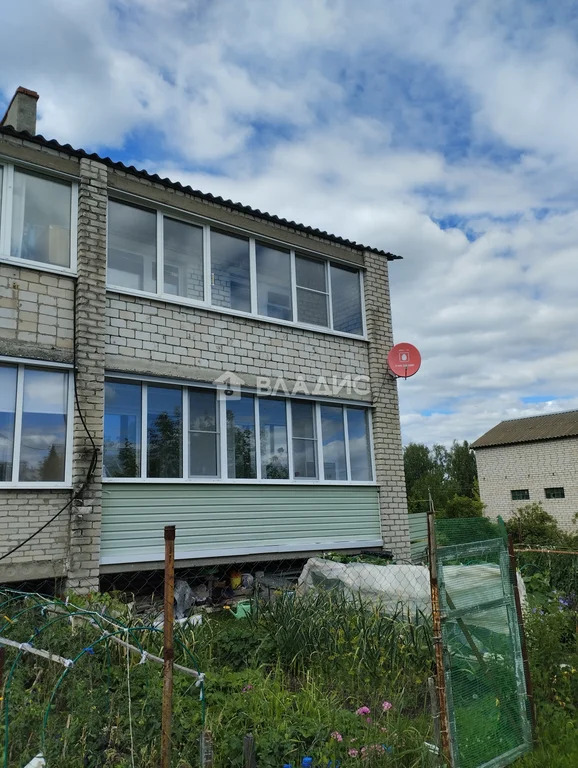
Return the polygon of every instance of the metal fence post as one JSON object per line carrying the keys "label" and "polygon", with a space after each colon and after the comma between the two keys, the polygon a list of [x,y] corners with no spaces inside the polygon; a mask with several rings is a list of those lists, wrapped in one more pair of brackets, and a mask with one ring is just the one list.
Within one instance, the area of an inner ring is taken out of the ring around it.
{"label": "metal fence post", "polygon": [[164,530],[165,552],[164,595],[163,651],[164,664],[163,669],[163,683],[161,729],[161,768],[170,768],[172,713],[173,682],[174,646],[173,638],[174,630],[174,590],[175,544],[175,526],[165,526]]}
{"label": "metal fence post", "polygon": [[520,643],[522,654],[522,659],[526,684],[526,690],[528,698],[532,729],[532,738],[535,743],[536,737],[536,716],[535,705],[528,654],[527,644],[517,578],[517,565],[515,552],[511,535],[507,537],[510,570],[514,599],[520,635]]}

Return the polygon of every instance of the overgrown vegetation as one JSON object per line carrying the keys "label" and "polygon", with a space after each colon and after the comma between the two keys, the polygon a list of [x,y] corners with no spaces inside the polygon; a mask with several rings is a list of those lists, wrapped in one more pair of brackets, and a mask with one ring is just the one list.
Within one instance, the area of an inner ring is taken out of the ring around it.
{"label": "overgrown vegetation", "polygon": [[439,518],[462,518],[481,517],[484,508],[479,496],[475,456],[466,440],[462,444],[455,441],[449,451],[445,446],[437,444],[430,448],[426,444],[409,443],[404,450],[404,466],[409,513],[427,512],[430,492]]}
{"label": "overgrown vegetation", "polygon": [[[243,735],[252,731],[256,740],[259,768],[276,768],[288,763],[298,766],[305,755],[313,756],[315,768],[356,765],[413,767],[434,765],[434,757],[424,743],[433,741],[426,682],[432,671],[432,643],[429,622],[421,613],[409,614],[401,608],[387,615],[373,603],[347,598],[336,590],[296,596],[292,591],[280,592],[271,602],[260,602],[251,615],[239,621],[229,612],[206,614],[200,626],[176,629],[178,663],[194,665],[178,643],[190,650],[199,669],[206,674],[206,727],[213,735],[216,766],[242,767]],[[3,723],[10,725],[6,767],[20,768],[43,747],[51,768],[129,768],[131,748],[138,768],[157,768],[159,761],[162,667],[149,661],[139,665],[139,655],[127,659],[125,649],[102,639],[102,631],[77,618],[59,618],[32,598],[2,604],[1,635],[20,641],[26,640],[68,658],[81,657],[63,676],[64,667],[24,654],[11,672],[17,649],[6,649]],[[518,559],[528,592],[526,628],[538,720],[537,749],[518,763],[525,768],[578,766],[578,653],[576,627],[578,600],[578,556],[543,553],[522,553]],[[195,679],[179,673],[175,675],[173,768],[198,768],[199,740],[204,721]],[[538,505],[524,507],[507,526],[520,546],[564,548],[575,544]],[[124,624],[143,628],[152,617],[134,614],[131,603],[110,594],[75,599],[86,609],[102,609]],[[161,634],[147,630],[131,633],[130,641],[160,655]],[[497,716],[494,691],[488,698],[488,718]],[[460,724],[476,737],[478,723],[472,718]]]}
{"label": "overgrown vegetation", "polygon": [[[401,610],[388,617],[368,603],[323,593],[296,598],[289,592],[266,604],[248,618],[237,620],[228,612],[209,615],[201,626],[177,630],[177,637],[193,651],[199,667],[207,676],[207,726],[214,738],[215,766],[242,766],[242,741],[249,730],[256,738],[259,768],[277,767],[289,762],[297,766],[306,754],[314,758],[316,765],[354,764],[363,757],[365,765],[381,765],[386,754],[389,766],[429,766],[432,757],[423,742],[431,738],[429,708],[427,702],[427,678],[431,671],[432,648],[428,624],[420,615],[407,616]],[[6,701],[9,732],[8,766],[20,766],[44,745],[49,766],[65,764],[71,768],[129,768],[131,742],[134,746],[135,764],[142,768],[157,767],[160,726],[161,667],[131,656],[129,669],[124,650],[111,643],[98,642],[99,632],[74,618],[72,627],[66,617],[45,629],[47,615],[39,605],[16,617],[23,604],[11,603],[12,622],[3,629],[5,636],[35,638],[37,645],[69,658],[89,648],[57,687],[51,707],[47,708],[63,668],[24,653],[8,683]],[[198,765],[198,741],[202,726],[199,690],[189,676],[175,675],[174,722],[174,766],[190,768]],[[114,602],[107,607],[129,625],[143,624],[126,607]],[[159,635],[145,632],[138,634],[138,641],[146,650],[159,652]],[[17,652],[10,650],[8,670]]]}

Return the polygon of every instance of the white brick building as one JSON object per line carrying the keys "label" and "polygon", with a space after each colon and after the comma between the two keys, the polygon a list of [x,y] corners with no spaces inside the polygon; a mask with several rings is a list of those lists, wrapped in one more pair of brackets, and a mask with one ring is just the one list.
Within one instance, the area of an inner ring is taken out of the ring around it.
{"label": "white brick building", "polygon": [[567,531],[576,531],[574,517],[578,511],[578,410],[501,422],[474,442],[471,447],[475,450],[481,498],[486,507],[485,514],[494,519],[499,515],[507,521],[521,506],[538,502],[557,520],[561,528]]}
{"label": "white brick building", "polygon": [[387,264],[397,256],[266,214],[35,135],[36,94],[19,88],[0,127],[0,528],[0,581],[64,577],[75,588],[95,588],[100,573],[157,568],[162,558],[162,526],[176,524],[178,565],[265,559],[332,549],[386,548],[407,557],[409,543],[396,384],[386,371],[386,357],[392,341]]}

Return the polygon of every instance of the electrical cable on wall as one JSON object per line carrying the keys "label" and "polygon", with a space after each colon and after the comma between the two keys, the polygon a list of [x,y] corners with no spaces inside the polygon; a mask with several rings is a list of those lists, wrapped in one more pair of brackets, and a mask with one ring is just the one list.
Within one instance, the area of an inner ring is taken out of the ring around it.
{"label": "electrical cable on wall", "polygon": [[98,460],[99,449],[88,427],[80,406],[77,385],[76,333],[77,285],[75,282],[74,289],[74,312],[75,320],[73,345],[74,343],[74,366],[73,370],[74,382],[74,396],[76,408],[81,422],[92,446],[92,455],[86,476],[79,489],[75,491],[68,502],[60,509],[44,524],[24,540],[14,547],[0,556],[0,561],[5,559],[20,549],[46,529],[50,525],[78,499],[82,499],[86,489],[92,481]]}

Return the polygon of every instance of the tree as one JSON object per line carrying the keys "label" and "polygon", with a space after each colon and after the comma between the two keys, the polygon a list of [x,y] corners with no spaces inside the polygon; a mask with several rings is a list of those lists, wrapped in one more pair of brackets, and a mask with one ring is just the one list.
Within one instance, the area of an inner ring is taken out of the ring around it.
{"label": "tree", "polygon": [[50,448],[49,453],[43,461],[39,469],[39,479],[43,481],[59,481],[63,479],[63,461],[62,457],[58,452],[54,444]]}
{"label": "tree", "polygon": [[458,495],[466,497],[474,498],[479,495],[476,491],[477,487],[477,469],[474,451],[471,450],[467,441],[460,444],[455,440],[448,454],[448,473]]}
{"label": "tree", "polygon": [[423,444],[411,443],[404,449],[404,465],[409,513],[427,511],[430,493],[438,516],[466,517],[481,516],[483,508],[479,496],[475,458],[466,440],[462,444],[455,441],[449,451],[444,445],[436,444],[431,448]]}
{"label": "tree", "polygon": [[181,462],[181,446],[182,442],[180,409],[176,408],[172,416],[167,412],[160,412],[154,422],[148,429],[148,476],[157,478],[180,477],[182,473]]}
{"label": "tree", "polygon": [[518,508],[517,512],[506,523],[506,529],[511,536],[515,544],[520,544],[540,546],[554,546],[564,544],[567,537],[559,527],[555,518],[544,510],[540,503],[532,503]]}
{"label": "tree", "polygon": [[484,505],[479,498],[472,498],[468,496],[462,496],[456,494],[446,502],[442,515],[446,518],[469,518],[482,517],[483,513]]}

